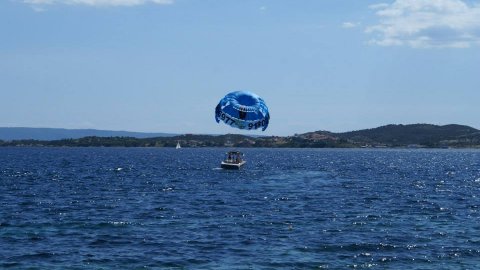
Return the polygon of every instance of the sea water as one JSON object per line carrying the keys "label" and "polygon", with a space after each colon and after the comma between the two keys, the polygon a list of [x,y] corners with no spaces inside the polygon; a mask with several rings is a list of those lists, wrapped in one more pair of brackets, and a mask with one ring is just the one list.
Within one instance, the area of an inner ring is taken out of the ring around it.
{"label": "sea water", "polygon": [[375,269],[478,269],[480,262],[480,150],[368,150],[290,149],[242,149],[248,162],[239,172],[218,169],[227,149],[101,148],[0,148],[0,269],[320,269],[370,268]]}

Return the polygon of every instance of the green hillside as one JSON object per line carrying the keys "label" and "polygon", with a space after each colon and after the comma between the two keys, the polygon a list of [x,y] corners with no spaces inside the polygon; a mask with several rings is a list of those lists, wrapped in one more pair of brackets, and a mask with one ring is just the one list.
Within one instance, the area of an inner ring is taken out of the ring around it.
{"label": "green hillside", "polygon": [[116,136],[112,137],[102,137],[92,136],[74,139],[48,140],[26,140],[0,141],[0,146],[41,146],[58,147],[62,146],[71,147],[175,147],[178,141],[182,147],[256,147],[283,148],[324,148],[328,147],[335,148],[378,147],[426,147],[430,148],[463,147],[475,148],[480,147],[480,131],[469,126],[457,125],[448,125],[442,126],[427,124],[414,124],[412,125],[387,125],[376,128],[340,133],[336,133],[325,131],[319,131],[283,137],[279,136],[258,137],[230,134],[217,136],[211,135],[197,135],[193,134],[164,137],[145,138],[123,137]]}
{"label": "green hillside", "polygon": [[384,144],[390,146],[420,145],[434,147],[452,144],[478,144],[480,137],[480,131],[469,126],[457,125],[446,125],[442,126],[427,124],[414,124],[410,125],[388,125],[376,128],[335,134],[336,136],[356,143],[375,144]]}

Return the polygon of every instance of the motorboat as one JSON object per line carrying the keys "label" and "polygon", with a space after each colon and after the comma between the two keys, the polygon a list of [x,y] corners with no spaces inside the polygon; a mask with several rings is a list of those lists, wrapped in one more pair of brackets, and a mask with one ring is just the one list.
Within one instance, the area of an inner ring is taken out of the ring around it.
{"label": "motorboat", "polygon": [[238,151],[231,151],[227,152],[226,157],[221,163],[221,168],[226,169],[232,169],[237,170],[241,168],[246,162],[243,158],[244,154]]}

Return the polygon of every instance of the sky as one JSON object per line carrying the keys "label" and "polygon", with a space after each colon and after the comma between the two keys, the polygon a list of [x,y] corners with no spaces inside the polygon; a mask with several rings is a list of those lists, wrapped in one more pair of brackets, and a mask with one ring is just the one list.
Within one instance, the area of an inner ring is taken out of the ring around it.
{"label": "sky", "polygon": [[[212,0],[0,0],[0,127],[19,127],[87,128],[152,132],[220,134],[229,133],[284,136],[320,130],[339,132],[370,128],[388,124],[428,123],[441,125],[454,123],[480,127],[480,1],[453,0]],[[214,110],[221,97],[235,90],[249,90],[261,96],[267,104],[271,113],[270,125],[266,131],[242,131],[214,121]]]}

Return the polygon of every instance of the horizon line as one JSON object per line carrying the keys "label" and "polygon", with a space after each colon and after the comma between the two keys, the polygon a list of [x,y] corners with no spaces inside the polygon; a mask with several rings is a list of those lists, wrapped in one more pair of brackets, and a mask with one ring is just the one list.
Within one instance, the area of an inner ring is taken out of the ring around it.
{"label": "horizon line", "polygon": [[[10,128],[33,129],[55,129],[76,131],[85,130],[99,131],[116,132],[138,133],[147,134],[165,134],[177,136],[180,135],[210,135],[214,136],[229,135],[239,135],[259,137],[264,136],[282,136],[280,135],[266,135],[250,134],[250,135],[234,133],[227,133],[221,134],[207,133],[185,132],[186,133],[155,131],[142,131],[120,130],[111,129],[91,128],[76,128],[54,127],[38,127],[16,126],[0,126],[0,128]],[[366,130],[374,129],[391,125],[401,125],[405,126],[412,125],[429,125],[442,127],[443,126],[456,125],[469,127],[474,129],[479,130],[478,128],[465,124],[452,123],[448,124],[442,124],[420,123],[411,123],[407,124],[403,123],[389,123],[391,124],[378,125],[380,126],[366,128],[349,130],[345,131],[332,131],[324,129],[319,129],[302,133],[295,132],[290,135],[282,135],[285,136],[294,136],[298,134],[302,134],[322,131],[326,132],[337,133],[345,133]]]}

